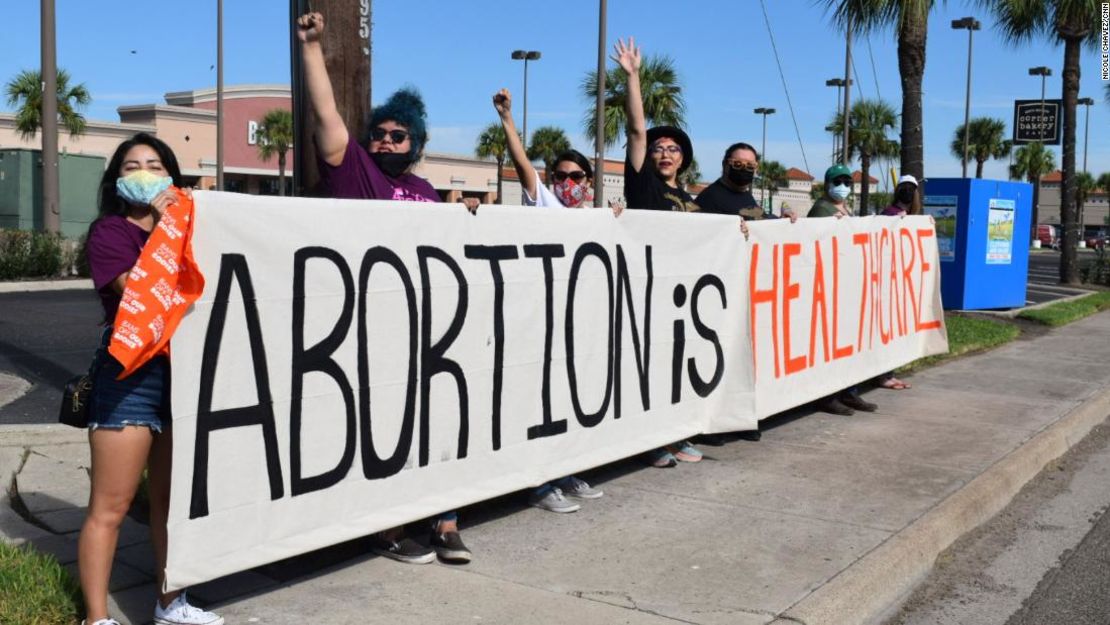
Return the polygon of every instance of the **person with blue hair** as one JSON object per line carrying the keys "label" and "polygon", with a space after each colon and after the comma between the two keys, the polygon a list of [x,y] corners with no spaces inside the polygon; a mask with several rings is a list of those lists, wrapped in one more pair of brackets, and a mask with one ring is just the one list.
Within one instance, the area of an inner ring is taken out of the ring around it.
{"label": "person with blue hair", "polygon": [[[323,15],[314,11],[296,19],[296,33],[301,46],[305,83],[316,121],[315,140],[321,179],[330,197],[348,199],[374,199],[422,202],[441,202],[439,194],[428,181],[413,174],[412,170],[422,157],[427,140],[426,113],[422,97],[412,88],[402,88],[390,96],[385,103],[373,110],[365,148],[352,136],[338,111],[320,40],[325,27]],[[432,522],[431,549],[407,536],[403,526],[374,534],[371,540],[371,549],[380,555],[406,563],[423,564],[434,562],[437,555],[446,562],[463,563],[471,561],[471,553],[460,538],[456,512],[446,512]],[[477,199],[469,198],[463,202],[472,213],[477,210]]]}

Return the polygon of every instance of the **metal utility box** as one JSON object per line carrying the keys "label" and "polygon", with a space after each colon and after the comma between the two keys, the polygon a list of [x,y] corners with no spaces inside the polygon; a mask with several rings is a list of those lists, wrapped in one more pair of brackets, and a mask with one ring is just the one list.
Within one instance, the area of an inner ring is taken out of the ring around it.
{"label": "metal utility box", "polygon": [[945,309],[970,310],[1015,308],[1025,306],[1032,210],[1032,185],[1020,182],[978,179],[927,179],[924,186],[923,211],[935,218],[940,253],[942,302]]}
{"label": "metal utility box", "polygon": [[[39,150],[19,149],[1,149],[0,154],[0,228],[30,230],[41,230],[43,226],[41,209],[42,203],[42,171],[41,154]],[[66,237],[77,238],[85,234],[89,223],[97,216],[97,189],[105,167],[105,159],[100,156],[61,153],[59,157],[59,166],[61,231]]]}

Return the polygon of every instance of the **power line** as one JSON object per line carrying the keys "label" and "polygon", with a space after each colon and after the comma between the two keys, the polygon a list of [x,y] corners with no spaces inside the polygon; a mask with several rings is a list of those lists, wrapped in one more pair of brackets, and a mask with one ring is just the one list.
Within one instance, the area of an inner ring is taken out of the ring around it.
{"label": "power line", "polygon": [[765,22],[783,87],[799,145],[803,158],[803,162],[807,172],[810,171],[796,116],[794,110],[780,59],[767,12],[764,0],[760,1]]}
{"label": "power line", "polygon": [[867,38],[868,50],[873,76],[875,83],[877,99],[882,100],[881,95],[875,62],[869,35]]}

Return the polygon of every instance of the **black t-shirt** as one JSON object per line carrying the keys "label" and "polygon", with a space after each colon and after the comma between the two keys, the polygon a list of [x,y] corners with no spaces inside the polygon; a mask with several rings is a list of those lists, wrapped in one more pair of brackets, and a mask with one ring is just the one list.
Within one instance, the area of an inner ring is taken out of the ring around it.
{"label": "black t-shirt", "polygon": [[730,188],[719,179],[700,192],[695,201],[699,205],[701,213],[716,214],[739,215],[749,220],[772,219],[779,218],[775,215],[763,212],[750,190],[738,191]]}
{"label": "black t-shirt", "polygon": [[680,188],[671,187],[657,176],[649,158],[645,158],[644,164],[639,172],[635,171],[630,161],[626,159],[625,166],[624,193],[628,208],[639,209],[680,211],[689,212],[699,210],[690,195]]}

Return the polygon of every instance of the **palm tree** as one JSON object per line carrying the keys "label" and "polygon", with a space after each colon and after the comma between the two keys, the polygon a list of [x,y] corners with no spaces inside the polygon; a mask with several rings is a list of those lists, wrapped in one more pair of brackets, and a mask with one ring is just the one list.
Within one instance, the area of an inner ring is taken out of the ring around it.
{"label": "palm tree", "polygon": [[[644,59],[640,69],[640,79],[645,119],[648,126],[665,125],[685,127],[685,105],[674,61],[668,56],[652,55]],[[605,120],[604,137],[606,146],[615,146],[627,124],[625,105],[627,90],[626,74],[619,66],[606,72]],[[590,103],[582,122],[586,133],[592,142],[597,140],[596,121],[597,71],[588,72],[581,84],[582,93]]]}
{"label": "palm tree", "polygon": [[[892,158],[899,153],[899,141],[888,138],[887,132],[895,128],[898,116],[890,105],[881,100],[864,100],[858,101],[852,105],[849,117],[849,139],[847,147],[847,159],[851,160],[855,156],[859,157],[861,168],[861,191],[858,205],[864,213],[869,208],[870,177],[869,172],[872,158]],[[832,124],[838,133],[843,133],[843,118],[837,115]]]}
{"label": "palm tree", "polygon": [[1080,236],[1081,239],[1085,234],[1084,213],[1084,206],[1090,194],[1096,186],[1096,179],[1088,172],[1084,171],[1076,174],[1076,211]]}
{"label": "palm tree", "polygon": [[275,153],[278,157],[279,175],[279,195],[285,196],[285,180],[286,154],[293,147],[294,136],[293,115],[289,110],[277,108],[267,112],[260,123],[256,131],[259,158],[264,162],[269,161]]}
{"label": "palm tree", "polygon": [[1030,0],[979,0],[980,4],[989,9],[998,20],[998,26],[1009,41],[1016,44],[1041,37],[1064,43],[1064,61],[1062,74],[1064,117],[1061,217],[1063,229],[1062,251],[1059,270],[1061,282],[1067,284],[1079,284],[1077,248],[1076,179],[1075,157],[1076,147],[1077,105],[1080,77],[1080,50],[1084,45],[1094,50],[1100,39],[1100,3],[1093,0],[1061,0],[1034,2]]}
{"label": "palm tree", "polygon": [[1018,179],[1024,179],[1034,185],[1032,202],[1033,206],[1032,227],[1033,238],[1036,238],[1036,230],[1039,223],[1039,207],[1040,181],[1042,177],[1055,169],[1054,154],[1038,142],[1034,142],[1019,148],[1015,153],[1015,159],[1010,171],[1011,178]]}
{"label": "palm tree", "polygon": [[[24,70],[8,82],[5,89],[8,106],[16,107],[15,126],[25,141],[34,138],[42,124],[41,116],[42,102],[42,73],[37,70]],[[59,69],[56,76],[57,108],[59,120],[72,137],[83,133],[86,125],[85,119],[77,110],[86,106],[91,102],[91,97],[84,83],[69,87],[70,77],[66,70]]]}
{"label": "palm tree", "polygon": [[[1008,157],[1013,147],[1012,141],[1005,139],[1006,133],[1006,125],[1004,121],[999,119],[981,117],[970,119],[968,134],[968,156],[976,161],[976,171],[975,178],[982,178],[984,162],[991,159],[1002,159]],[[963,145],[964,139],[964,126],[962,123],[956,130],[951,146],[952,154],[963,163],[964,151]]]}
{"label": "palm tree", "polygon": [[761,163],[759,169],[761,180],[761,184],[765,186],[770,201],[768,205],[773,206],[773,197],[776,190],[784,186],[788,183],[786,168],[780,162],[772,160]]}
{"label": "palm tree", "polygon": [[528,158],[532,160],[542,160],[544,164],[545,176],[545,181],[550,185],[554,159],[559,155],[570,150],[571,146],[569,139],[561,128],[553,126],[545,126],[537,129],[534,133],[527,151]]}
{"label": "palm tree", "polygon": [[817,0],[833,11],[834,20],[845,32],[850,27],[853,33],[865,33],[888,26],[894,26],[898,36],[898,57],[902,96],[901,123],[901,144],[900,153],[902,173],[912,175],[920,181],[924,178],[922,83],[926,58],[926,36],[928,16],[935,4],[935,0]]}
{"label": "palm tree", "polygon": [[491,123],[479,135],[474,153],[480,158],[493,158],[497,164],[497,203],[502,204],[503,168],[507,153],[507,138],[503,126],[499,123]]}

